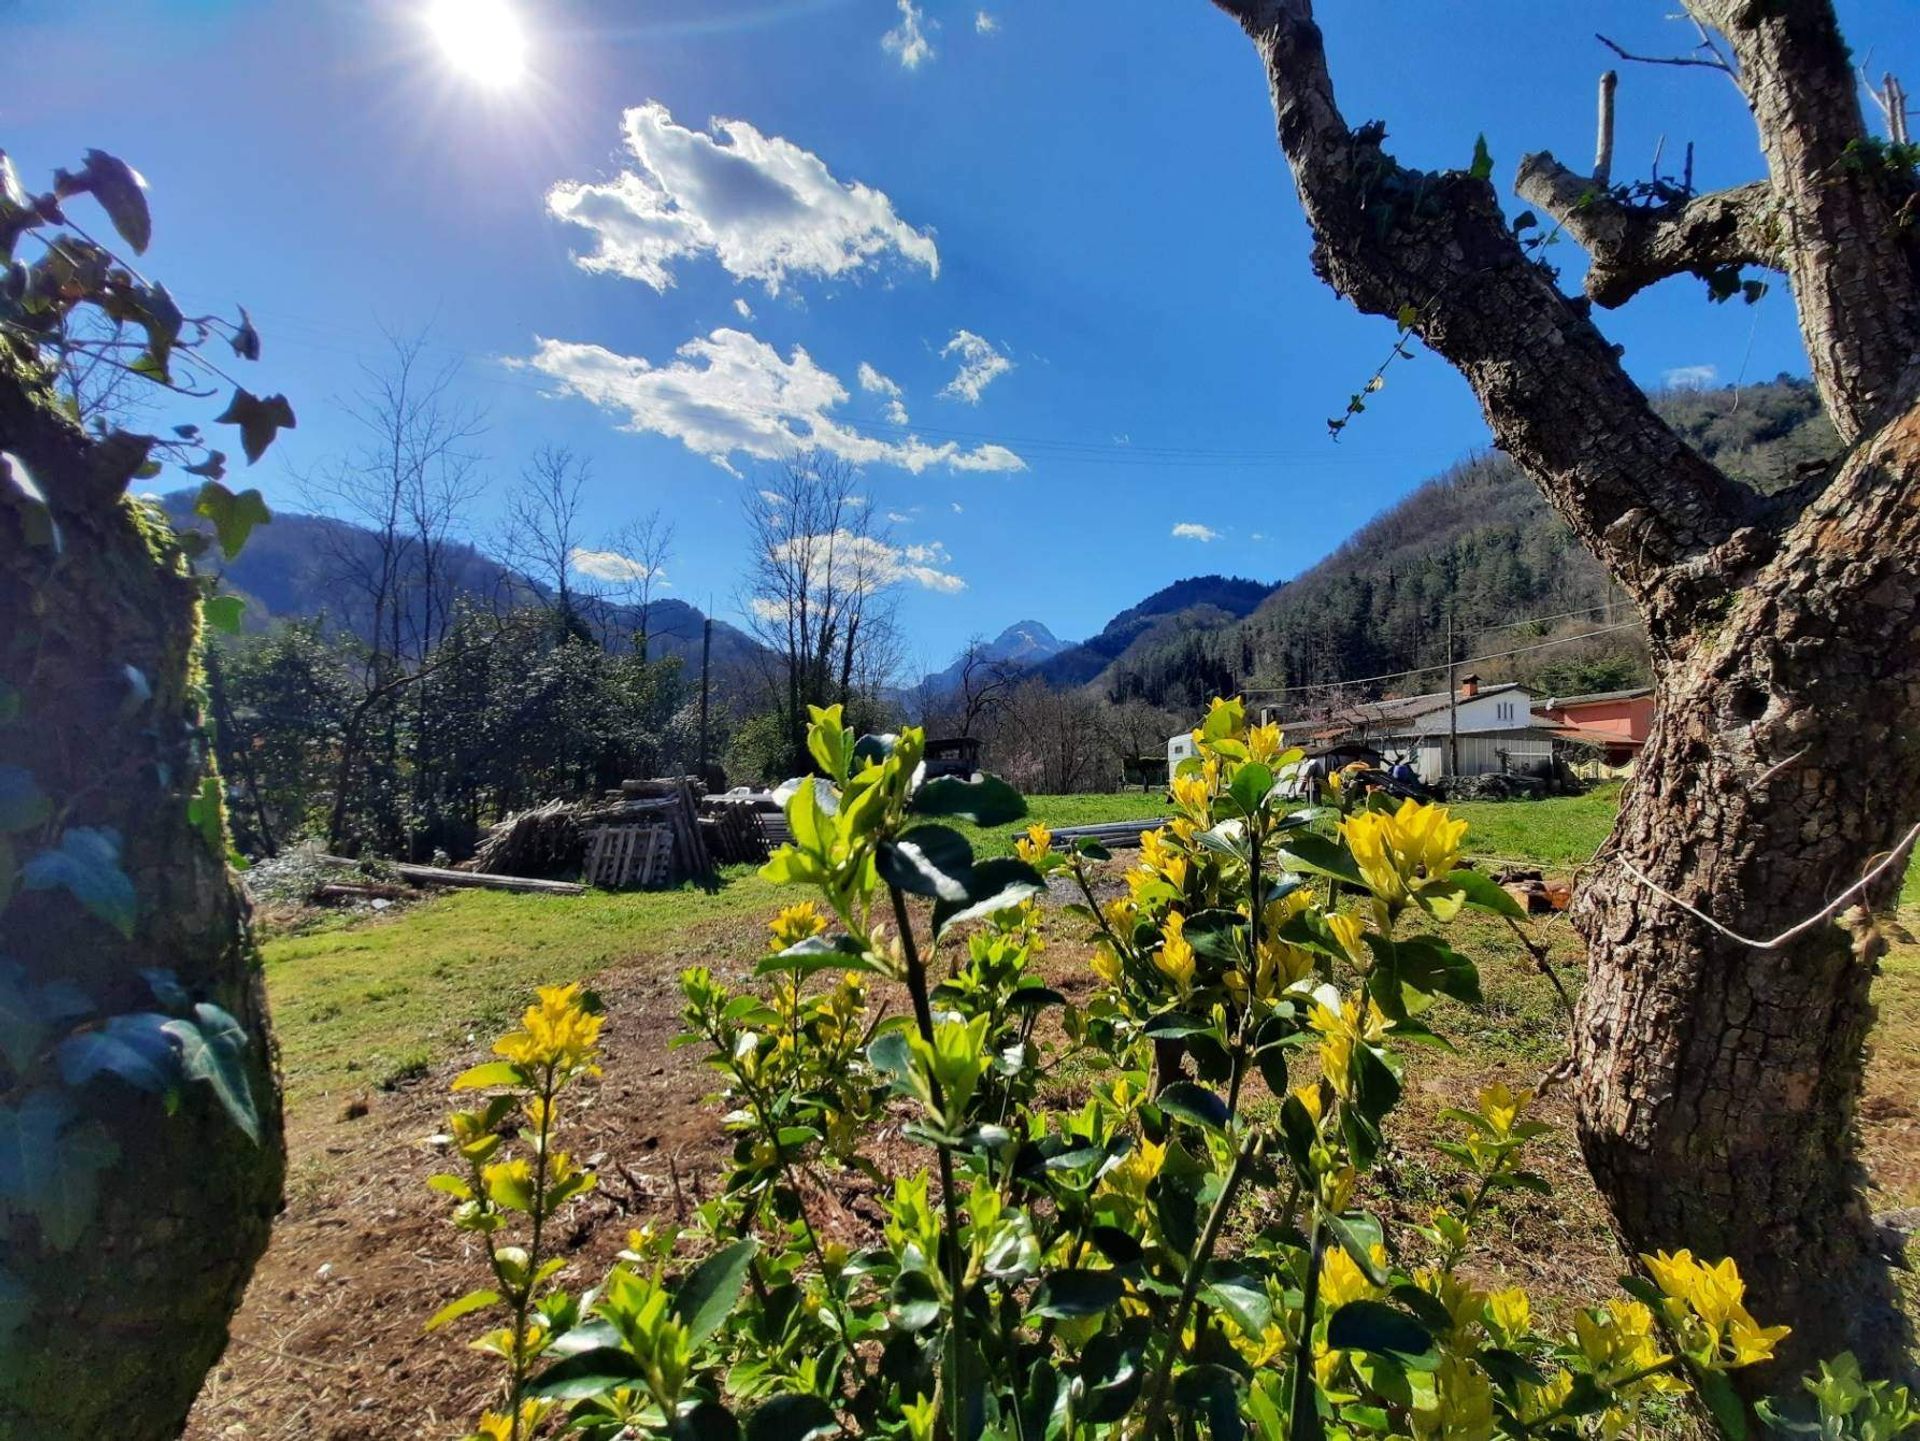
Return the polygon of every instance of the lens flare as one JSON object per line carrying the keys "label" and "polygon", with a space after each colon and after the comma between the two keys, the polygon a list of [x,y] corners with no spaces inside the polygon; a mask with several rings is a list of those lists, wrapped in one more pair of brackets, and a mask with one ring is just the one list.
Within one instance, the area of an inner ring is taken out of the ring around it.
{"label": "lens flare", "polygon": [[448,64],[473,80],[488,87],[506,87],[518,82],[526,71],[527,40],[518,19],[507,0],[433,0],[426,11],[426,23]]}

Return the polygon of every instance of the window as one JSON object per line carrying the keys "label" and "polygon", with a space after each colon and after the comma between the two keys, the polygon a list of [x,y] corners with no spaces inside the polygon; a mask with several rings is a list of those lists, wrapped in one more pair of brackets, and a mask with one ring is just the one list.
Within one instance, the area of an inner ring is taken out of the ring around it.
{"label": "window", "polygon": [[1497,719],[1504,721],[1511,721],[1514,717],[1513,702],[1498,702],[1496,707]]}

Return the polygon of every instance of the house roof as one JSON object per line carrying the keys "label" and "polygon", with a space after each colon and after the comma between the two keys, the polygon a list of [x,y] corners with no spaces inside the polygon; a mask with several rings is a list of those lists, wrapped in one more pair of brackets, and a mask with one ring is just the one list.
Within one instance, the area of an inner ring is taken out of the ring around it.
{"label": "house roof", "polygon": [[[1344,707],[1332,716],[1320,718],[1301,717],[1279,723],[1284,732],[1309,734],[1335,730],[1343,732],[1365,725],[1370,728],[1383,725],[1412,724],[1429,715],[1447,709],[1452,692],[1442,691],[1356,703]],[[1525,690],[1518,682],[1507,682],[1480,686],[1472,696],[1460,696],[1462,702]]]}
{"label": "house roof", "polygon": [[1651,686],[1644,686],[1621,690],[1564,697],[1554,697],[1539,703],[1539,709],[1558,709],[1579,705],[1615,702],[1635,699],[1651,694]]}

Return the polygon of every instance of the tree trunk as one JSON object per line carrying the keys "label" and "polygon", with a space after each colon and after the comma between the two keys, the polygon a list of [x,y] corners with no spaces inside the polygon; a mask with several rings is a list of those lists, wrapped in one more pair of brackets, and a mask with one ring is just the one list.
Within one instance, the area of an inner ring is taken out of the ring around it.
{"label": "tree trunk", "polygon": [[[1904,1373],[1903,1322],[1861,1192],[1853,1135],[1878,938],[1870,917],[1898,888],[1900,865],[1851,895],[1920,812],[1920,298],[1920,246],[1902,221],[1920,188],[1909,166],[1876,164],[1830,0],[1685,0],[1686,10],[1733,51],[1727,70],[1748,98],[1769,172],[1765,181],[1649,206],[1625,201],[1541,152],[1522,161],[1517,190],[1588,250],[1586,296],[1570,298],[1497,202],[1487,167],[1427,173],[1401,166],[1384,148],[1384,125],[1348,126],[1337,103],[1312,0],[1215,0],[1245,28],[1266,68],[1280,139],[1313,234],[1315,269],[1362,312],[1389,317],[1460,370],[1475,391],[1494,437],[1637,604],[1651,637],[1660,713],[1611,841],[1576,905],[1590,972],[1574,1043],[1582,1147],[1628,1247],[1732,1255],[1750,1281],[1755,1316],[1795,1327],[1775,1366],[1738,1372],[1743,1387],[1775,1388],[1815,1358],[1851,1347],[1875,1375]],[[1590,314],[1675,275],[1739,276],[1744,265],[1785,271],[1823,405],[1850,451],[1843,463],[1766,499],[1720,473],[1653,411]],[[1799,929],[1843,895],[1859,909]]]}
{"label": "tree trunk", "polygon": [[38,484],[44,507],[0,476],[0,692],[18,714],[0,729],[0,762],[25,769],[52,804],[45,821],[10,837],[23,867],[72,827],[113,828],[135,899],[130,938],[89,911],[68,888],[24,889],[0,847],[0,949],[23,969],[27,986],[70,982],[106,1017],[156,1007],[141,968],[170,969],[189,1002],[213,1002],[234,1015],[249,1038],[243,1064],[260,1122],[261,1142],[250,1141],[200,1082],[178,1087],[176,1108],[107,1076],[70,1088],[42,1056],[0,1088],[0,1107],[57,1090],[79,1108],[75,1127],[102,1126],[118,1157],[98,1173],[99,1193],[74,1244],[61,1248],[38,1215],[0,1199],[0,1265],[26,1314],[17,1326],[0,1330],[0,1438],[39,1441],[177,1437],[204,1376],[227,1344],[227,1328],[280,1203],[284,1163],[277,1075],[257,954],[248,935],[246,898],[226,865],[224,837],[212,844],[187,811],[213,766],[202,714],[198,587],[163,522],[123,493],[145,446],[87,440],[57,413],[37,380],[0,355],[0,448]]}
{"label": "tree trunk", "polygon": [[1906,867],[1896,863],[1843,914],[1772,950],[1745,944],[1694,918],[1627,868],[1751,940],[1771,940],[1862,880],[1870,861],[1904,839],[1920,789],[1920,414],[1909,414],[1859,450],[1748,583],[1731,591],[1724,613],[1659,661],[1657,718],[1600,869],[1581,892],[1576,923],[1589,945],[1588,982],[1576,1031],[1575,1089],[1586,1160],[1631,1244],[1737,1257],[1762,1320],[1790,1317],[1796,1329],[1773,1367],[1751,1379],[1763,1389],[1848,1348],[1876,1375],[1902,1370],[1904,1337],[1885,1254],[1862,1200],[1853,1126],[1871,1014],[1868,993],[1881,945],[1870,914],[1897,892]]}

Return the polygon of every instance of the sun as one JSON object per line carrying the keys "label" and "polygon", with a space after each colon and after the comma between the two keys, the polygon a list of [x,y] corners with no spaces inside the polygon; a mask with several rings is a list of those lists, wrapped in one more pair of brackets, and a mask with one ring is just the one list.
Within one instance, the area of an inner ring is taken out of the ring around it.
{"label": "sun", "polygon": [[526,70],[527,46],[523,29],[507,0],[430,0],[426,13],[427,24],[448,64],[474,80],[490,87],[507,87],[519,81]]}

